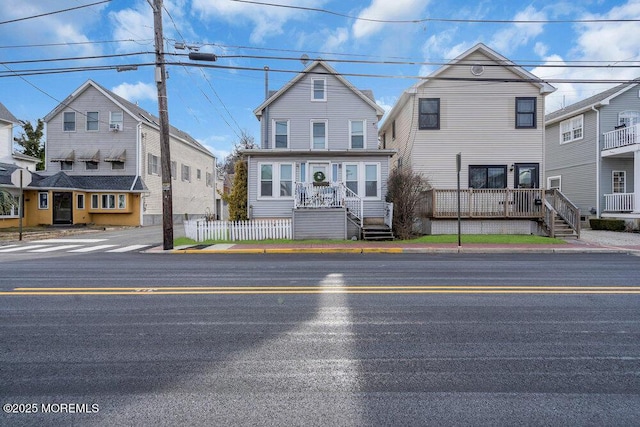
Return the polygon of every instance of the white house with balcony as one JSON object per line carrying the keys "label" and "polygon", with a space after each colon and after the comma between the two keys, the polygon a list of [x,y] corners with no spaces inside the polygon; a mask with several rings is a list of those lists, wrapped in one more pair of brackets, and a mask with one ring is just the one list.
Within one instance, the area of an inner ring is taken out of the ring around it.
{"label": "white house with balcony", "polygon": [[560,189],[572,202],[579,206],[585,221],[588,217],[617,218],[638,221],[640,217],[640,189],[636,189],[636,183],[640,183],[640,83],[637,79],[631,82],[622,84],[547,115],[545,134],[546,147],[545,156],[547,187]]}

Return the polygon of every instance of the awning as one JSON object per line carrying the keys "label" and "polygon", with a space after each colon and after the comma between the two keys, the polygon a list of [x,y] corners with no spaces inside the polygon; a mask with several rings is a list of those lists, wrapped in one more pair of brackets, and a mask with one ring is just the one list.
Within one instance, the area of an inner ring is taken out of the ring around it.
{"label": "awning", "polygon": [[60,153],[58,156],[53,156],[50,160],[50,161],[57,162],[63,162],[68,161],[73,162],[75,159],[75,155],[74,150],[71,150]]}
{"label": "awning", "polygon": [[126,149],[121,149],[123,150],[113,151],[106,157],[104,159],[105,162],[125,162],[126,158]]}
{"label": "awning", "polygon": [[78,161],[91,162],[99,162],[100,158],[100,151],[98,150],[94,152],[83,153],[83,154],[78,156]]}

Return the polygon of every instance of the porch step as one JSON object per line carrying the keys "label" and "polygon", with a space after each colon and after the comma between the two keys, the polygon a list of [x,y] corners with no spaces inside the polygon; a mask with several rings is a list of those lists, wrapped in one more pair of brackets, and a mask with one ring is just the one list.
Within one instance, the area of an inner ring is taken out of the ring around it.
{"label": "porch step", "polygon": [[392,231],[388,226],[384,225],[367,225],[362,228],[362,236],[363,240],[375,241],[390,240],[394,240],[394,237]]}
{"label": "porch step", "polygon": [[556,238],[577,238],[577,235],[573,229],[565,221],[560,218],[556,218],[554,225],[555,235]]}

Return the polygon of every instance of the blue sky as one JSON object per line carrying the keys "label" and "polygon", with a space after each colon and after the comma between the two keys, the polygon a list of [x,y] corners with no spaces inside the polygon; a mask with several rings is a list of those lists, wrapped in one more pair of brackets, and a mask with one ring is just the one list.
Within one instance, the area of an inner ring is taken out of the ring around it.
{"label": "blue sky", "polygon": [[[357,88],[373,90],[378,104],[389,110],[403,91],[416,82],[415,76],[425,76],[439,67],[425,63],[447,62],[480,41],[543,79],[631,79],[640,77],[639,68],[575,68],[572,64],[640,65],[640,22],[596,23],[549,23],[544,21],[603,19],[640,19],[640,0],[519,1],[505,0],[475,1],[395,0],[255,0],[260,2],[326,10],[326,12],[260,5],[235,0],[164,0],[165,52],[183,54],[188,51],[174,49],[177,41],[219,56],[217,69],[170,64],[167,84],[170,122],[204,144],[221,159],[229,153],[243,131],[259,140],[259,124],[252,112],[264,99],[264,66],[270,66],[269,89],[278,89],[303,68],[300,56],[326,59],[339,73],[368,75],[347,77]],[[157,115],[157,98],[153,67],[140,67],[137,71],[119,72],[112,70],[69,72],[18,77],[10,72],[48,68],[103,66],[153,62],[153,16],[147,0],[114,0],[89,7],[0,25],[0,100],[18,119],[34,121],[41,118],[89,78]],[[2,0],[0,23],[94,3],[98,0]],[[561,83],[547,101],[547,113],[605,89],[612,84],[585,84]],[[534,24],[510,23],[424,21],[416,23],[375,22],[360,18],[407,21],[431,18],[470,20],[543,21]],[[167,55],[167,61],[191,62],[184,56]],[[89,57],[81,60],[51,61],[79,57]],[[381,64],[390,60],[401,64]]]}

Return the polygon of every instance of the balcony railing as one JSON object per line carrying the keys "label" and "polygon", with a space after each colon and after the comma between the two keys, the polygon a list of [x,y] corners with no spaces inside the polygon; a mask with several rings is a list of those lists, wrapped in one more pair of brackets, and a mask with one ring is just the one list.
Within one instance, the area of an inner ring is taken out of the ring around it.
{"label": "balcony railing", "polygon": [[640,124],[627,127],[621,127],[612,131],[604,133],[603,150],[613,149],[640,143],[639,134],[640,136]]}
{"label": "balcony railing", "polygon": [[634,209],[634,193],[616,193],[612,194],[605,194],[605,203],[604,212],[632,212]]}

